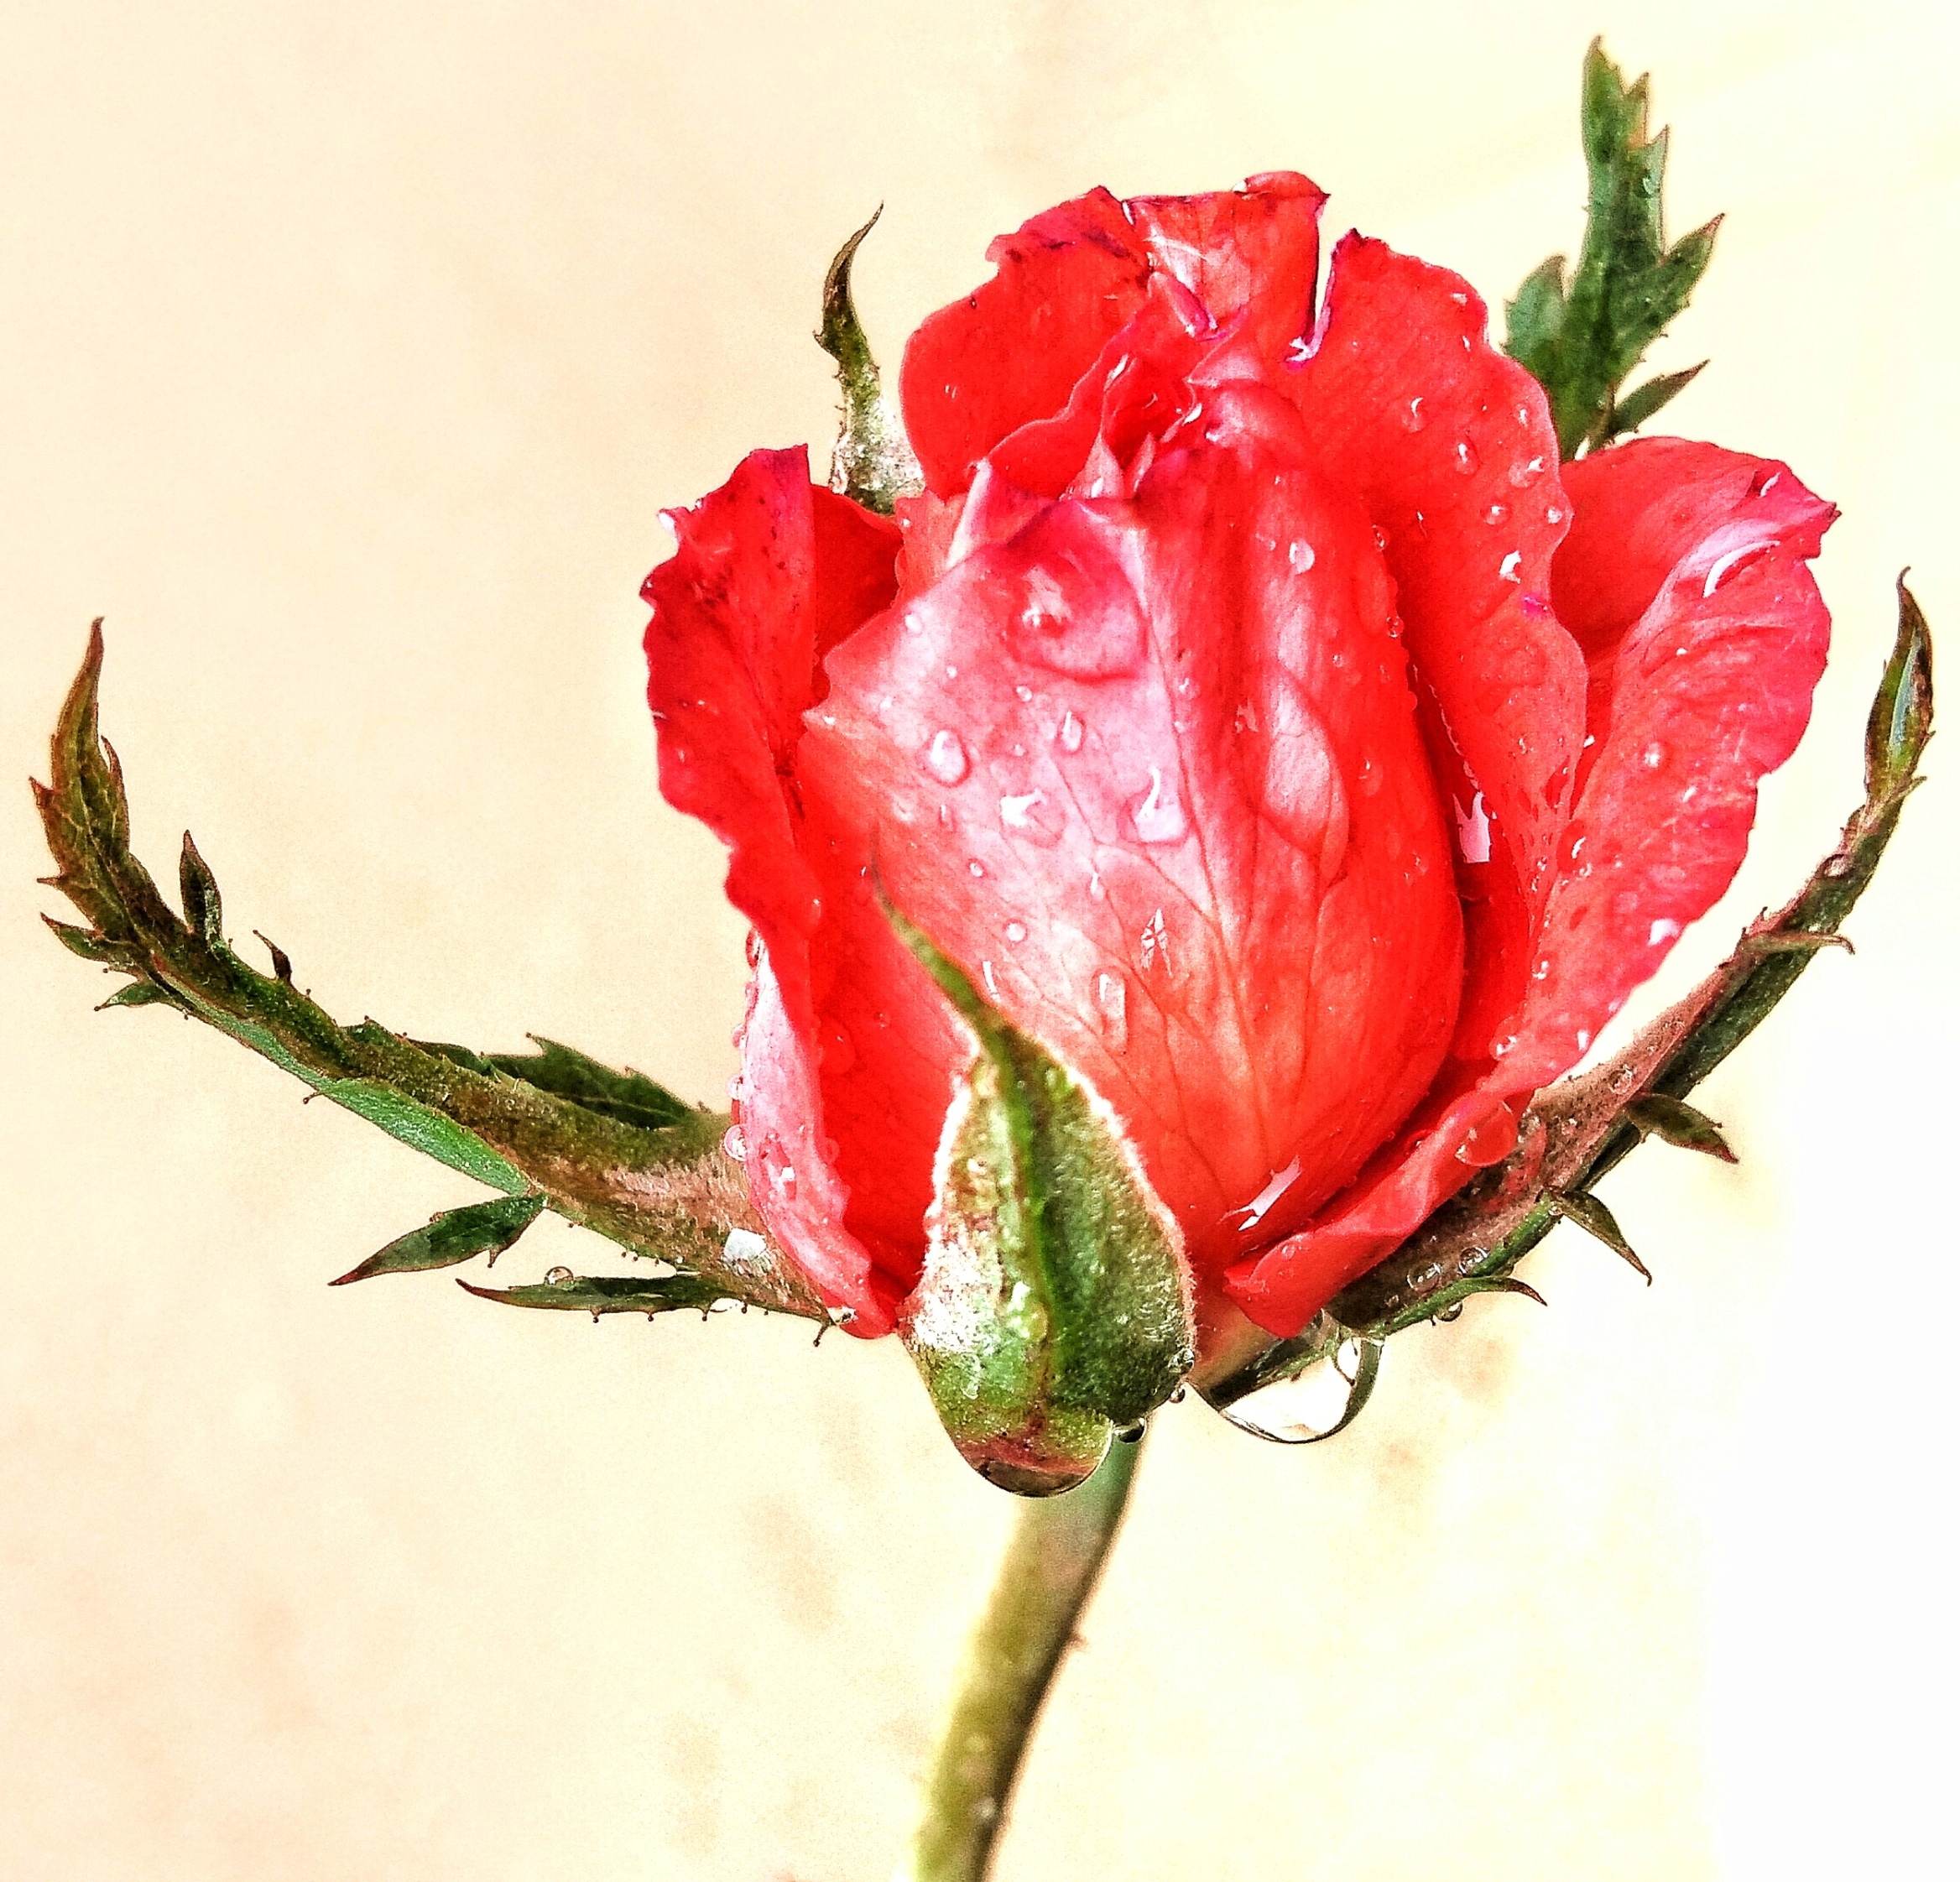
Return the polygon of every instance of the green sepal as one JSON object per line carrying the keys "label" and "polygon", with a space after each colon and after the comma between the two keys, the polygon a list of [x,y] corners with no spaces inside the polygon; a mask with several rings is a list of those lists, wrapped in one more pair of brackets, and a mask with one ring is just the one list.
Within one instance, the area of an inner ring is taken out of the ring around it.
{"label": "green sepal", "polygon": [[937,1158],[923,1279],[908,1303],[901,1330],[948,1432],[967,1461],[991,1482],[1026,1495],[1047,1495],[1072,1488],[1094,1471],[1117,1431],[1134,1426],[1175,1392],[1193,1361],[1193,1325],[1179,1233],[1126,1146],[1113,1113],[1084,1082],[984,1001],[959,969],[904,916],[889,910],[894,925],[974,1033],[979,1050],[950,1108]]}
{"label": "green sepal", "polygon": [[828,486],[879,514],[892,515],[897,498],[922,488],[919,467],[907,443],[897,408],[883,394],[879,371],[856,311],[851,288],[851,272],[858,248],[882,213],[882,206],[847,239],[831,263],[823,286],[821,322],[815,337],[836,362],[844,402],[840,432],[833,452]]}
{"label": "green sepal", "polygon": [[536,1194],[498,1198],[437,1213],[425,1226],[396,1239],[329,1285],[338,1286],[385,1274],[428,1270],[454,1265],[487,1253],[492,1260],[514,1243],[545,1208],[545,1197]]}
{"label": "green sepal", "polygon": [[1531,272],[1506,309],[1506,350],[1544,386],[1564,459],[1610,441],[1655,414],[1702,369],[1662,375],[1619,402],[1618,389],[1654,341],[1685,305],[1711,259],[1719,216],[1668,246],[1662,229],[1661,191],[1667,152],[1667,132],[1648,138],[1648,85],[1644,76],[1628,87],[1596,39],[1587,53],[1582,84],[1582,135],[1589,177],[1588,227],[1568,285],[1564,256],[1553,256]]}

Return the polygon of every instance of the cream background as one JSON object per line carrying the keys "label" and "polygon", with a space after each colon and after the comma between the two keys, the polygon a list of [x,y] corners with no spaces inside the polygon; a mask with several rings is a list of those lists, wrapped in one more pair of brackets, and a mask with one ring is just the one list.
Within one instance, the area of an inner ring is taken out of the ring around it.
{"label": "cream background", "polygon": [[[1960,614],[1953,524],[1960,128],[1944,10],[1827,5],[864,4],[72,7],[15,3],[0,25],[4,764],[44,775],[46,731],[93,613],[109,617],[106,722],[129,769],[141,851],[164,868],[187,821],[219,874],[234,933],[265,929],[335,1011],[507,1049],[534,1028],[712,1097],[727,1076],[743,970],[716,843],[656,802],[638,644],[661,503],[691,500],[756,444],[829,441],[832,389],[808,334],[830,250],[882,198],[860,295],[888,366],[917,317],[978,279],[990,235],[1098,180],[1122,191],[1196,190],[1292,165],[1331,189],[1330,234],[1354,223],[1466,272],[1493,302],[1581,227],[1575,81],[1596,26],[1674,125],[1673,228],[1729,211],[1713,271],[1662,362],[1716,361],[1675,410],[1681,430],[1785,456],[1845,510],[1820,568],[1839,631],[1811,742],[1766,792],[1759,844],[1724,912],[1681,944],[1675,990],[1822,852],[1855,797],[1858,738],[1903,563],[1952,647]],[[9,1212],[0,1346],[0,1873],[18,1881],[882,1878],[898,1854],[938,1702],[1010,1509],[944,1446],[900,1352],[764,1323],[549,1320],[491,1310],[433,1277],[328,1294],[326,1278],[470,1190],[215,1036],[157,1013],[91,1014],[98,984],[33,923],[44,861],[23,790],[0,824]],[[1161,1418],[1129,1532],[1045,1723],[1000,1876],[1694,1879],[1936,1874],[1952,1843],[1951,1259],[1954,749],[1945,742],[1853,933],[1707,1092],[1744,1156],[1739,1171],[1650,1150],[1608,1191],[1657,1285],[1565,1230],[1527,1269],[1553,1306],[1478,1301],[1456,1327],[1398,1341],[1374,1408],[1339,1444],[1295,1453],[1239,1438],[1191,1403]],[[592,1253],[548,1223],[508,1260],[524,1276]]]}

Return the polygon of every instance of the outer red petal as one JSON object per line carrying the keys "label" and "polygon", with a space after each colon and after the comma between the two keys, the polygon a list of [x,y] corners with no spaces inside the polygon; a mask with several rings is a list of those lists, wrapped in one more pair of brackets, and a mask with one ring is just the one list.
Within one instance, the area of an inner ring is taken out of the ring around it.
{"label": "outer red petal", "polygon": [[1806,566],[1836,512],[1799,483],[1786,466],[1681,441],[1655,439],[1603,452],[1572,467],[1566,479],[1578,514],[1555,571],[1554,597],[1571,606],[1593,652],[1589,714],[1595,741],[1558,863],[1527,998],[1502,1045],[1513,1089],[1535,1089],[1570,1067],[1634,986],[1652,974],[1682,931],[1726,890],[1745,853],[1761,776],[1789,758],[1803,732],[1828,649],[1829,615]]}
{"label": "outer red petal", "polygon": [[1166,451],[1129,500],[1050,503],[1003,539],[983,539],[930,591],[868,626],[831,657],[831,691],[808,737],[804,774],[831,803],[879,826],[879,867],[889,891],[1018,1021],[1085,1071],[1126,1118],[1157,1191],[1180,1218],[1199,1270],[1216,1272],[1248,1243],[1280,1232],[1345,1181],[1420,1095],[1447,1043],[1457,982],[1459,929],[1446,835],[1426,771],[1401,648],[1389,630],[1392,597],[1364,515],[1312,475],[1298,416],[1271,393],[1244,385],[1214,392],[1207,438]]}
{"label": "outer red petal", "polygon": [[1317,217],[1324,195],[1303,176],[1277,172],[1250,179],[1243,190],[1119,201],[1101,189],[1046,211],[989,247],[997,274],[968,296],[927,318],[909,342],[900,373],[907,432],[933,494],[949,497],[967,487],[980,462],[1021,426],[1059,414],[1107,343],[1143,306],[1153,274],[1178,282],[1214,326],[1243,328],[1254,352],[1271,364],[1306,324],[1317,267]]}
{"label": "outer red petal", "polygon": [[1505,1153],[1521,1101],[1570,1068],[1681,931],[1727,889],[1746,848],[1759,777],[1789,757],[1803,730],[1827,645],[1828,617],[1806,567],[1834,514],[1780,465],[1677,440],[1624,445],[1566,467],[1565,484],[1577,514],[1554,566],[1553,595],[1592,654],[1588,712],[1593,732],[1572,822],[1558,840],[1556,876],[1531,947],[1534,965],[1522,996],[1489,1043],[1496,1061],[1474,1080],[1446,1075],[1406,1129],[1321,1222],[1235,1277],[1234,1293],[1250,1314],[1278,1332],[1295,1331],[1332,1292],[1392,1248],[1483,1165]]}
{"label": "outer red petal", "polygon": [[1571,503],[1561,486],[1558,448],[1541,389],[1524,369],[1488,345],[1485,305],[1461,278],[1352,234],[1337,245],[1315,350],[1298,368],[1293,388],[1332,478],[1357,487],[1386,541],[1411,657],[1434,710],[1426,721],[1433,764],[1460,827],[1459,871],[1469,919],[1467,981],[1456,1050],[1468,1060],[1483,1058],[1492,1025],[1516,1003],[1528,969],[1528,938],[1549,890],[1553,842],[1565,821],[1583,736],[1586,676],[1582,656],[1550,605],[1552,558],[1569,525]]}
{"label": "outer red petal", "polygon": [[889,1330],[896,1293],[843,1217],[847,1192],[826,1151],[816,961],[835,927],[835,858],[823,842],[813,842],[795,783],[804,717],[822,684],[819,656],[895,592],[896,528],[811,483],[804,451],[754,452],[721,489],[673,517],[679,551],[650,574],[643,592],[654,611],[646,635],[651,703],[659,729],[661,790],[672,805],[704,820],[731,846],[728,895],[751,918],[764,950],[746,1028],[740,1128],[749,1145],[751,1191],[769,1227],[830,1301],[854,1311],[853,1331],[870,1334]]}

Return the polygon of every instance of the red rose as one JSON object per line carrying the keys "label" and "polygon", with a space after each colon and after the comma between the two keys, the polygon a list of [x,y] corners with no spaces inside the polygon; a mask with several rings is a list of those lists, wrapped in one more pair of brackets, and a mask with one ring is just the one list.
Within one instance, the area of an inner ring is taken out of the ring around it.
{"label": "red rose", "polygon": [[1513,1142],[1523,1105],[1563,1071],[1730,880],[1744,851],[1759,779],[1795,748],[1826,653],[1829,619],[1806,566],[1834,514],[1780,464],[1673,439],[1630,442],[1562,467],[1540,386],[1487,341],[1485,306],[1462,279],[1353,235],[1337,246],[1316,317],[1318,190],[1280,174],[1232,193],[1119,202],[1102,190],[1048,211],[994,244],[995,277],[914,335],[903,365],[904,416],[927,485],[893,524],[811,482],[802,450],[754,452],[721,490],[673,518],[680,547],[645,585],[662,791],[732,846],[728,892],[757,934],[736,1125],[756,1203],[785,1248],[863,1335],[891,1330],[920,1273],[936,1146],[972,1040],[889,923],[873,880],[980,988],[1110,1103],[1177,1223],[1198,1294],[1287,1335]]}

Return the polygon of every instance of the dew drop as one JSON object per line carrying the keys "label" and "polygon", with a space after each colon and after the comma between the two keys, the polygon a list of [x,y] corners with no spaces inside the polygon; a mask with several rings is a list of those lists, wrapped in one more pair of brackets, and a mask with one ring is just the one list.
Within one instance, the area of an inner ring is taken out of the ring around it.
{"label": "dew drop", "polygon": [[1025,940],[1028,931],[1024,924],[1017,920],[1008,922],[1003,931],[1004,937],[1009,943],[1017,945]]}
{"label": "dew drop", "polygon": [[1676,920],[1663,917],[1654,920],[1650,927],[1647,945],[1650,947],[1660,946],[1678,937],[1681,931],[1681,924]]}
{"label": "dew drop", "polygon": [[984,866],[978,858],[970,858],[967,866],[969,873],[975,878],[983,878],[986,873]]}
{"label": "dew drop", "polygon": [[1121,1054],[1126,1050],[1129,1038],[1127,1013],[1127,983],[1122,973],[1103,969],[1096,975],[1094,994],[1100,1031],[1103,1039],[1113,1052]]}
{"label": "dew drop", "polygon": [[968,754],[957,732],[944,728],[935,732],[925,748],[921,760],[927,772],[941,783],[949,786],[958,785],[967,776],[971,768]]}
{"label": "dew drop", "polygon": [[1165,788],[1160,767],[1150,767],[1150,788],[1129,810],[1139,838],[1146,844],[1156,845],[1181,842],[1188,833],[1189,825],[1184,809],[1175,795],[1175,785]]}
{"label": "dew drop", "polygon": [[1452,449],[1451,461],[1454,467],[1460,474],[1472,475],[1479,468],[1480,456],[1473,441],[1467,437],[1457,441]]}
{"label": "dew drop", "polygon": [[1545,459],[1541,456],[1535,456],[1527,461],[1521,461],[1512,467],[1508,474],[1509,482],[1514,488],[1523,488],[1542,473],[1545,468]]}
{"label": "dew drop", "polygon": [[1556,525],[1565,521],[1565,511],[1556,505],[1547,508],[1546,514],[1546,519],[1548,524]]}
{"label": "dew drop", "polygon": [[1505,521],[1510,514],[1509,505],[1502,502],[1493,502],[1483,511],[1483,520],[1487,524],[1494,526]]}
{"label": "dew drop", "polygon": [[1379,524],[1374,524],[1372,532],[1378,551],[1385,551],[1388,545],[1389,538],[1384,529]]}
{"label": "dew drop", "polygon": [[1018,699],[1024,703],[1032,702],[1034,696],[1032,688],[1024,685],[1017,685],[1014,690]]}
{"label": "dew drop", "polygon": [[1297,573],[1306,573],[1314,566],[1316,556],[1312,545],[1303,540],[1295,540],[1290,544],[1288,555],[1290,566]]}
{"label": "dew drop", "polygon": [[1649,742],[1641,753],[1642,764],[1647,769],[1658,769],[1665,764],[1670,755],[1670,750],[1665,743],[1659,740]]}
{"label": "dew drop", "polygon": [[722,1151],[730,1160],[740,1164],[745,1162],[747,1153],[746,1142],[741,1127],[732,1124],[721,1139]]}
{"label": "dew drop", "polygon": [[1071,710],[1066,710],[1056,734],[1056,741],[1065,753],[1074,753],[1081,748],[1084,737],[1084,724]]}
{"label": "dew drop", "polygon": [[570,1268],[560,1265],[550,1268],[544,1277],[545,1284],[559,1288],[566,1287],[573,1284],[576,1277]]}
{"label": "dew drop", "polygon": [[1615,1071],[1609,1078],[1608,1089],[1615,1094],[1624,1093],[1632,1085],[1635,1077],[1631,1066],[1623,1066]]}
{"label": "dew drop", "polygon": [[1428,420],[1421,409],[1425,399],[1421,396],[1410,399],[1402,416],[1402,423],[1405,430],[1412,433],[1421,431]]}
{"label": "dew drop", "polygon": [[840,1075],[849,1071],[856,1064],[857,1050],[852,1036],[843,1025],[833,1019],[825,1022],[821,1030],[821,1063],[827,1074]]}
{"label": "dew drop", "polygon": [[1501,579],[1514,582],[1521,581],[1520,566],[1522,559],[1521,551],[1514,550],[1504,556],[1500,565],[1499,574]]}
{"label": "dew drop", "polygon": [[1051,847],[1059,842],[1066,827],[1066,820],[1060,808],[1050,803],[1042,791],[1036,790],[1015,795],[1003,795],[999,800],[999,814],[1003,828],[1012,834],[1044,847]]}

